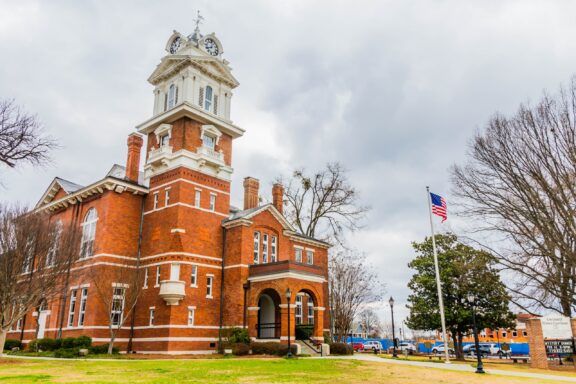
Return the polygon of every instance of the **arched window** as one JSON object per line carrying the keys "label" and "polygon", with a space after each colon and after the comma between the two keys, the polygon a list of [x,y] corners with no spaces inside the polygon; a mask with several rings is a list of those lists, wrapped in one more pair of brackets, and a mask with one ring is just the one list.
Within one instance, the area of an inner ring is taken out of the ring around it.
{"label": "arched window", "polygon": [[211,86],[207,86],[205,92],[204,102],[204,106],[205,110],[210,111],[212,111],[213,95],[213,90]]}
{"label": "arched window", "polygon": [[177,104],[178,98],[178,89],[176,85],[175,84],[171,84],[169,88],[167,102],[167,107],[168,109],[173,107]]}
{"label": "arched window", "polygon": [[82,224],[82,234],[81,249],[80,258],[83,259],[89,257],[93,255],[93,247],[95,238],[96,226],[98,218],[97,216],[97,212],[95,208],[91,208],[87,213]]}

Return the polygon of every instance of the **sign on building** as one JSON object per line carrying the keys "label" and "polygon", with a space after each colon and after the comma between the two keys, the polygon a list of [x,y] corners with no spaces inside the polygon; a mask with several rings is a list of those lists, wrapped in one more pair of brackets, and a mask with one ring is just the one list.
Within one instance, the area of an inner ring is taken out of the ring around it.
{"label": "sign on building", "polygon": [[568,355],[573,354],[574,350],[574,346],[573,339],[567,339],[563,340],[544,340],[547,355]]}
{"label": "sign on building", "polygon": [[544,317],[540,318],[542,328],[542,332],[544,340],[551,339],[572,339],[572,331],[569,317],[558,315],[549,315]]}

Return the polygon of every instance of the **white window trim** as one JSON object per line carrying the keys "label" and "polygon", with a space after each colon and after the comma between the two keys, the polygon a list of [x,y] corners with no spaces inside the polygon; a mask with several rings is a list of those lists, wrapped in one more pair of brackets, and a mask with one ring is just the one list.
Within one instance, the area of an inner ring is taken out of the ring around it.
{"label": "white window trim", "polygon": [[210,211],[215,211],[216,205],[216,200],[217,194],[213,192],[211,192],[210,195],[210,205],[209,207]]}
{"label": "white window trim", "polygon": [[[191,282],[190,286],[194,288],[197,288],[198,286],[198,266],[196,265],[192,265],[191,268]],[[194,277],[194,283],[192,283],[192,277]]]}
{"label": "white window trim", "polygon": [[156,268],[155,284],[154,287],[159,287],[160,285],[160,266],[159,264]]}
{"label": "white window trim", "polygon": [[155,308],[156,307],[153,306],[149,307],[149,325],[150,327],[154,326],[155,314]]}
{"label": "white window trim", "polygon": [[164,206],[168,206],[169,205],[170,197],[170,188],[166,188],[165,191],[165,199]]}
{"label": "white window trim", "polygon": [[160,124],[154,131],[154,135],[156,136],[156,140],[160,148],[160,136],[162,136],[167,133],[170,141],[171,137],[172,125],[168,124]]}
{"label": "white window trim", "polygon": [[[81,289],[81,293],[79,309],[78,323],[78,327],[84,327],[84,324],[86,320],[86,312],[88,293],[88,288],[86,287],[82,287]],[[85,296],[84,292],[86,292]]]}
{"label": "white window trim", "polygon": [[[314,263],[314,253],[315,253],[313,249],[308,249],[308,247],[305,251],[306,255],[306,261],[305,263],[309,265],[313,265]],[[311,255],[311,259],[308,258],[309,252]]]}
{"label": "white window trim", "polygon": [[67,317],[67,327],[69,328],[74,326],[74,319],[76,307],[76,303],[77,289],[73,289],[70,294],[70,299],[68,316]]}
{"label": "white window trim", "polygon": [[202,125],[201,128],[201,138],[206,134],[210,135],[215,136],[216,140],[215,141],[215,145],[219,145],[219,141],[222,134],[214,125]]}
{"label": "white window trim", "polygon": [[[207,286],[206,298],[212,299],[213,297],[213,292],[214,286],[213,288],[214,282],[214,275],[212,274],[207,274],[207,279],[206,288]],[[209,293],[208,292],[208,287],[210,288]],[[209,282],[211,283],[208,283]]]}
{"label": "white window trim", "polygon": [[271,252],[270,253],[270,262],[275,262],[277,261],[278,245],[278,241],[277,236],[272,235],[270,239],[271,246],[270,248]]}
{"label": "white window trim", "polygon": [[[303,261],[304,253],[304,249],[300,247],[295,247],[294,254],[294,261],[298,263],[302,263]],[[300,254],[300,260],[298,260],[297,255]]]}
{"label": "white window trim", "polygon": [[[188,309],[187,325],[190,327],[193,327],[195,322],[195,314],[196,306],[189,306]],[[191,324],[190,322],[190,312],[192,312],[192,317],[191,315],[192,320]]]}
{"label": "white window trim", "polygon": [[199,208],[201,207],[201,202],[202,190],[197,188],[195,189],[194,202],[194,207]]}
{"label": "white window trim", "polygon": [[144,267],[144,282],[143,289],[147,289],[148,287],[148,267]]}
{"label": "white window trim", "polygon": [[262,236],[262,263],[265,264],[269,262],[269,239],[270,237],[268,233],[263,233]]}
{"label": "white window trim", "polygon": [[258,230],[253,233],[253,246],[252,244],[253,252],[253,261],[252,259],[253,264],[260,264],[260,252],[261,234]]}
{"label": "white window trim", "polygon": [[159,192],[154,192],[153,197],[153,210],[157,210],[158,208],[159,196]]}

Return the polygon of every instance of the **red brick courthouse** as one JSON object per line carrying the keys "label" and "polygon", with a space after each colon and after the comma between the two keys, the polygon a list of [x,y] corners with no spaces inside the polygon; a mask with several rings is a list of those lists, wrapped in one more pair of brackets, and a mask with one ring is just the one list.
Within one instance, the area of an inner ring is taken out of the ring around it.
{"label": "red brick courthouse", "polygon": [[[21,339],[25,342],[41,337],[56,337],[60,330],[62,337],[91,336],[96,344],[109,342],[108,313],[83,270],[96,268],[105,277],[107,270],[126,265],[142,268],[141,294],[135,309],[135,322],[127,318],[118,334],[116,345],[125,350],[132,332],[133,351],[145,353],[207,353],[216,351],[220,327],[246,327],[253,339],[287,341],[289,315],[292,339],[297,327],[303,324],[313,326],[313,337],[320,339],[324,330],[329,328],[327,293],[327,256],[328,244],[299,234],[283,216],[283,187],[277,184],[263,195],[271,194],[273,204],[259,205],[259,180],[249,177],[244,179],[244,209],[233,208],[230,204],[233,141],[245,132],[230,120],[231,91],[239,85],[222,53],[222,45],[214,34],[201,35],[198,30],[188,37],[175,31],[166,44],[167,53],[147,80],[154,86],[154,106],[151,118],[137,126],[137,132],[128,136],[127,160],[125,166],[113,165],[106,176],[85,187],[56,177],[37,204],[36,209],[49,212],[53,221],[73,224],[81,228],[82,238],[78,248],[78,259],[72,267],[70,282],[59,299],[43,302],[8,334],[8,338]],[[131,288],[123,281],[110,281],[110,295],[118,295],[118,290]],[[140,159],[146,138],[144,170],[140,171]],[[125,315],[125,310],[111,315],[114,323]],[[285,293],[288,287],[292,292],[289,312]]]}

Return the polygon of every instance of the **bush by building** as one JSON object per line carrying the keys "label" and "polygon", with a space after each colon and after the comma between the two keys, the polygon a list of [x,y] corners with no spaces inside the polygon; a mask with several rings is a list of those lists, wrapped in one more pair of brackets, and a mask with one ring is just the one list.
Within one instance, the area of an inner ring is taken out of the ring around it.
{"label": "bush by building", "polygon": [[329,343],[330,349],[330,354],[337,355],[351,355],[354,353],[354,349],[352,345],[351,344],[341,343],[339,342]]}
{"label": "bush by building", "polygon": [[21,348],[22,346],[22,344],[20,340],[14,339],[7,339],[5,342],[4,349],[9,351],[13,349],[14,348]]}

